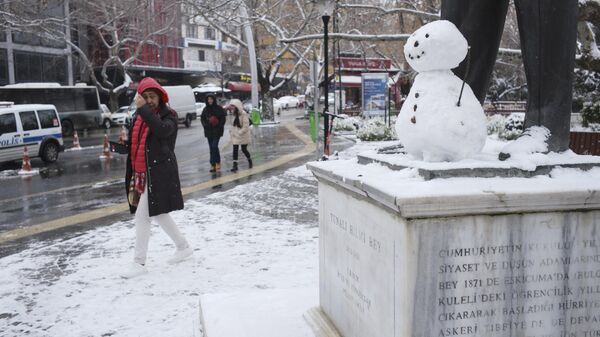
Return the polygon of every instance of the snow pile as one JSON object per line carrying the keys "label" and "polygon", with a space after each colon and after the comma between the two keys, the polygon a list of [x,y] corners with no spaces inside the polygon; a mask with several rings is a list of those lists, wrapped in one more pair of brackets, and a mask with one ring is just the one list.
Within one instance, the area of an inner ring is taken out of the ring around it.
{"label": "snow pile", "polygon": [[19,177],[18,172],[18,170],[4,170],[0,171],[0,180],[7,179],[15,178]]}
{"label": "snow pile", "polygon": [[367,120],[362,127],[358,130],[357,135],[358,138],[363,141],[380,141],[391,140],[396,138],[393,128],[388,126],[383,119],[379,117],[375,117]]}
{"label": "snow pile", "polygon": [[501,133],[505,128],[506,123],[506,119],[503,115],[497,114],[487,117],[487,134],[490,135],[497,135]]}
{"label": "snow pile", "polygon": [[550,131],[546,128],[542,126],[533,126],[524,131],[520,137],[505,146],[502,150],[503,153],[511,154],[511,156],[518,155],[529,155],[535,153],[543,153],[548,151],[547,140],[550,135]]}
{"label": "snow pile", "polygon": [[481,151],[486,141],[486,122],[482,107],[469,86],[453,74],[451,68],[457,67],[467,54],[467,41],[452,22],[440,20],[428,24],[415,31],[407,41],[404,48],[404,53],[409,64],[419,73],[416,78],[407,99],[404,103],[396,122],[396,131],[399,139],[409,153],[416,158],[428,161],[457,161],[471,156]]}
{"label": "snow pile", "polygon": [[495,136],[501,139],[508,140],[513,140],[517,138],[521,135],[523,131],[525,114],[523,113],[512,113],[507,117],[497,114],[498,115],[493,115],[487,118],[487,134],[491,136]]}
{"label": "snow pile", "polygon": [[364,121],[362,118],[358,117],[342,116],[341,114],[342,118],[335,118],[333,121],[333,131],[355,131],[359,130],[364,123]]}

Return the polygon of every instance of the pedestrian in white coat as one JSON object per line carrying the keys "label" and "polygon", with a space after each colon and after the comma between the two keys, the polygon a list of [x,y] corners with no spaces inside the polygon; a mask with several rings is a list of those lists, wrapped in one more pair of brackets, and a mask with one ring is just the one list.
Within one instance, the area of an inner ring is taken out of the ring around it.
{"label": "pedestrian in white coat", "polygon": [[247,147],[251,140],[251,132],[250,123],[248,115],[243,108],[242,102],[236,98],[230,101],[234,118],[232,127],[230,129],[230,136],[233,146],[233,166],[231,171],[235,173],[238,169],[238,153],[240,145],[242,150],[248,161],[248,167],[252,168],[253,165],[251,157]]}

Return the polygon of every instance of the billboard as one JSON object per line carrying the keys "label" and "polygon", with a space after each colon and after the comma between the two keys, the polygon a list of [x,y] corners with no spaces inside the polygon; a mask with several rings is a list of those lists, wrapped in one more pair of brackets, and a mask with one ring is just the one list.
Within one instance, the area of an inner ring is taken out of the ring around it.
{"label": "billboard", "polygon": [[377,116],[384,117],[386,112],[386,106],[388,90],[388,73],[362,73],[362,112],[364,117],[375,117]]}

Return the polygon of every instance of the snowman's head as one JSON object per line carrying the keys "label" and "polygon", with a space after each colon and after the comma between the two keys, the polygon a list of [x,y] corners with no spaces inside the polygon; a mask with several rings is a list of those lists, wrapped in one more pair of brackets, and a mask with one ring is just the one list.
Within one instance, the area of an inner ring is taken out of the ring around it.
{"label": "snowman's head", "polygon": [[408,39],[404,47],[404,55],[410,66],[418,72],[437,70],[448,70],[457,67],[467,54],[468,46],[467,41],[454,24],[446,20],[438,20],[425,25],[414,32]]}

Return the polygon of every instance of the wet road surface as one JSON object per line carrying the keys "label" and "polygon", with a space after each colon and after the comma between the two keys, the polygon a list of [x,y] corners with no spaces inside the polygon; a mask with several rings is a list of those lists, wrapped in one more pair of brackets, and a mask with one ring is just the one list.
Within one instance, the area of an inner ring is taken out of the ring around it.
{"label": "wet road surface", "polygon": [[[77,151],[69,150],[61,154],[57,163],[45,166],[39,159],[32,160],[32,165],[40,170],[40,174],[29,178],[11,177],[9,175],[19,169],[20,163],[4,165],[0,174],[0,234],[12,230],[31,226],[93,210],[102,210],[113,205],[119,205],[125,201],[124,176],[126,157],[114,154],[110,161],[98,158],[102,153],[102,141],[106,130],[95,130],[80,136],[80,142],[84,149]],[[220,143],[223,167],[221,175],[209,174],[208,146],[200,124],[195,122],[190,129],[180,126],[176,148],[180,177],[183,189],[224,176],[230,175],[229,169],[232,161],[232,148],[230,144],[227,129]],[[253,142],[249,147],[255,167],[303,148],[307,145],[284,126],[290,124],[308,134],[308,121],[295,119],[303,114],[301,110],[287,110],[279,125],[255,127],[253,133]],[[233,181],[189,194],[186,198],[192,198],[208,194],[215,190],[225,189],[240,183],[260,179],[273,174],[285,168],[299,165],[314,158],[306,156],[300,160],[296,159],[279,168],[255,174]],[[47,235],[55,236],[60,235],[68,236],[90,227],[112,223],[119,218],[130,217],[127,211],[88,223],[83,222],[71,228],[40,236],[33,239],[42,239]],[[32,239],[27,239],[0,244],[0,256],[19,249],[23,242]],[[111,128],[107,133],[111,140],[118,140],[120,128]],[[240,169],[244,170],[247,166],[244,156],[240,153]],[[337,147],[348,147],[350,142],[337,140]],[[72,145],[72,139],[66,139],[65,146],[69,149]]]}

